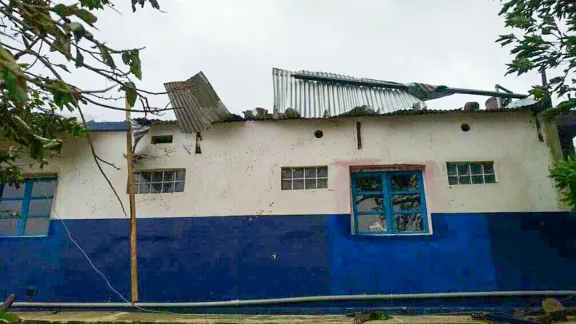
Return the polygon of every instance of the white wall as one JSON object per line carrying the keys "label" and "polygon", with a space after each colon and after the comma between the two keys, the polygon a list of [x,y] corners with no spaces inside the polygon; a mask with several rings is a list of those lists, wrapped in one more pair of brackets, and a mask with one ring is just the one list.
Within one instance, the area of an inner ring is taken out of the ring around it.
{"label": "white wall", "polygon": [[[156,125],[138,146],[138,151],[151,157],[136,164],[137,170],[161,168],[186,168],[186,187],[183,193],[137,195],[137,216],[145,217],[311,214],[350,213],[350,165],[420,164],[425,166],[425,182],[429,213],[551,211],[559,210],[558,195],[547,173],[552,160],[546,143],[540,142],[531,114],[521,112],[502,113],[467,114],[463,113],[435,115],[350,118],[323,120],[293,120],[218,124],[203,134],[202,154],[194,154],[196,135],[180,133],[176,125]],[[53,160],[46,170],[57,172],[59,176],[55,211],[63,218],[124,218],[116,198],[95,166],[85,139],[66,142],[64,156]],[[120,172],[107,165],[102,165],[127,208],[126,181],[125,134],[121,132],[92,134],[98,155],[120,167]],[[448,186],[446,161],[479,161],[494,160],[498,184]],[[329,189],[286,191],[280,190],[280,169],[285,166],[329,166]],[[173,144],[150,145],[150,135],[173,134]],[[362,149],[358,151],[356,140],[356,121],[362,121]],[[463,132],[459,127],[464,121],[471,126],[470,132]],[[314,130],[322,130],[325,136],[320,139],[314,137]]]}

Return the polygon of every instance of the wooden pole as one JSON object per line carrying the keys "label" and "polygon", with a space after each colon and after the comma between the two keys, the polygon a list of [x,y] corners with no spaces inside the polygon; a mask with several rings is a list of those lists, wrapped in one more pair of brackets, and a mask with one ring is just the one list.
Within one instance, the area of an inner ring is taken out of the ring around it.
{"label": "wooden pole", "polygon": [[126,100],[126,120],[129,124],[126,137],[127,139],[127,152],[128,186],[130,213],[130,255],[131,277],[131,300],[133,304],[139,300],[138,280],[137,255],[136,218],[135,191],[134,184],[133,156],[132,133],[130,119],[130,104]]}

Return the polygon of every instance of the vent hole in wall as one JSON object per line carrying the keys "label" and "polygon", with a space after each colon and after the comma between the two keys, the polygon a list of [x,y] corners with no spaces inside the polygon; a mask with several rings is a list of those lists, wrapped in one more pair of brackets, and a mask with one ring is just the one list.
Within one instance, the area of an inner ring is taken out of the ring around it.
{"label": "vent hole in wall", "polygon": [[318,138],[322,138],[323,136],[323,131],[320,130],[316,130],[314,134],[315,137]]}
{"label": "vent hole in wall", "polygon": [[171,135],[159,135],[157,136],[152,136],[151,141],[152,144],[165,144],[172,143],[173,139],[173,136]]}
{"label": "vent hole in wall", "polygon": [[461,130],[465,132],[471,131],[469,130],[471,129],[469,124],[465,123],[462,123],[461,126]]}

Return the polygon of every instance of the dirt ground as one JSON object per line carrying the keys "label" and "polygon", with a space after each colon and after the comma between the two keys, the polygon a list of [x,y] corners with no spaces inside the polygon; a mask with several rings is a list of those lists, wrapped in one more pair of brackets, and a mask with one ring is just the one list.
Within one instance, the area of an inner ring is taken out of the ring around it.
{"label": "dirt ground", "polygon": [[[16,314],[22,319],[24,324],[45,324],[68,323],[78,324],[85,323],[136,323],[140,324],[165,323],[223,324],[325,324],[337,324],[344,323],[349,324],[353,323],[353,318],[342,315],[321,315],[317,316],[305,315],[210,315],[196,314],[192,315],[176,314],[141,313],[113,312],[60,312],[56,313],[40,312]],[[433,324],[448,324],[483,323],[472,319],[468,316],[449,316],[428,315],[424,316],[395,316],[385,321],[370,321],[364,323],[382,323],[391,324],[399,323],[412,324],[416,323]]]}

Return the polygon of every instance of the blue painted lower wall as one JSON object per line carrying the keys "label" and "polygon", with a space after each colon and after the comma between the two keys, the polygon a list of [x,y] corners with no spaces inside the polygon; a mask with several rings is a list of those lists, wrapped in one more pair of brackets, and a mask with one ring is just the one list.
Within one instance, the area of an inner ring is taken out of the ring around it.
{"label": "blue painted lower wall", "polygon": [[[425,236],[362,237],[350,235],[350,215],[259,216],[172,218],[138,219],[138,252],[141,302],[212,301],[322,295],[492,291],[513,290],[576,290],[576,217],[568,213],[501,213],[497,214],[432,214],[433,235]],[[82,254],[70,241],[60,221],[53,220],[48,238],[0,238],[0,294],[16,293],[20,301],[98,302],[121,301],[92,269]],[[123,220],[71,220],[66,222],[73,236],[120,293],[129,297],[129,222]],[[31,298],[26,295],[29,288],[35,292]]]}

